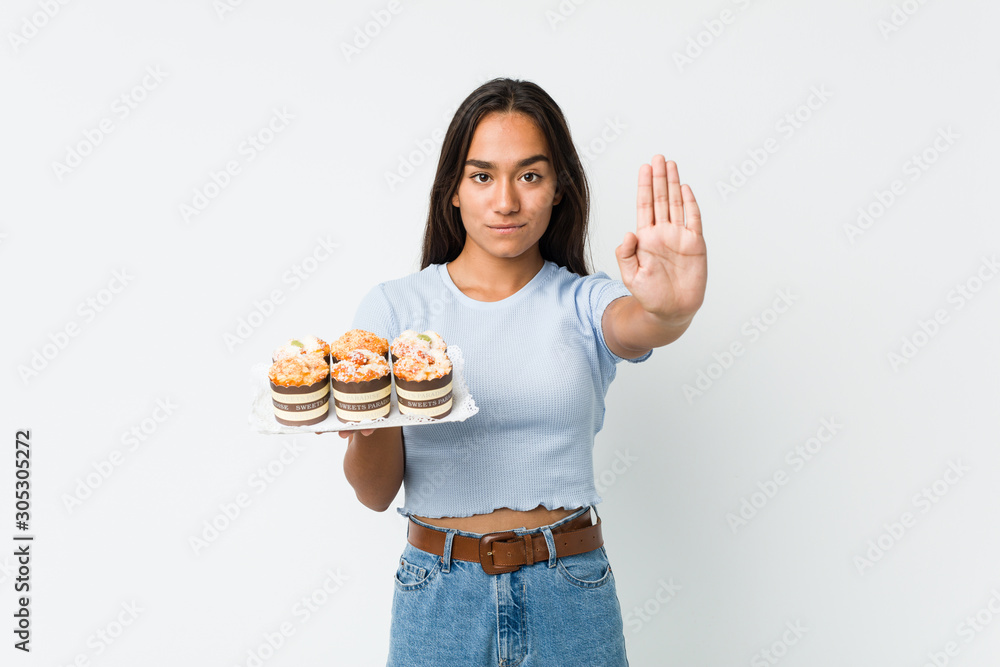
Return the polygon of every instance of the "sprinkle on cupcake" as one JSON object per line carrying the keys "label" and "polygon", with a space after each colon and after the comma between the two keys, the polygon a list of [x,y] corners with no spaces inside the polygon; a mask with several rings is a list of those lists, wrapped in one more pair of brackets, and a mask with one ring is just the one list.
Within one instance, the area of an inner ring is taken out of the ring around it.
{"label": "sprinkle on cupcake", "polygon": [[335,379],[342,382],[357,382],[374,380],[386,376],[389,372],[389,365],[384,357],[370,350],[362,348],[356,348],[347,353],[346,357],[335,363],[330,368],[330,372]]}
{"label": "sprinkle on cupcake", "polygon": [[438,333],[428,330],[421,333],[409,329],[404,331],[393,341],[391,351],[395,357],[402,357],[409,356],[418,351],[426,353],[441,353],[435,356],[443,356],[448,346]]}
{"label": "sprinkle on cupcake", "polygon": [[333,357],[338,360],[346,359],[348,354],[354,349],[366,349],[380,356],[387,357],[389,349],[388,340],[368,331],[360,329],[352,329],[341,336],[330,346]]}
{"label": "sprinkle on cupcake", "polygon": [[307,336],[294,339],[290,339],[283,345],[274,351],[272,357],[272,361],[299,356],[312,354],[322,357],[326,356],[330,354],[330,345],[323,340],[314,336]]}
{"label": "sprinkle on cupcake", "polygon": [[268,374],[271,381],[280,386],[302,386],[314,384],[327,378],[329,374],[329,366],[319,354],[303,354],[280,359],[274,362],[270,368]]}

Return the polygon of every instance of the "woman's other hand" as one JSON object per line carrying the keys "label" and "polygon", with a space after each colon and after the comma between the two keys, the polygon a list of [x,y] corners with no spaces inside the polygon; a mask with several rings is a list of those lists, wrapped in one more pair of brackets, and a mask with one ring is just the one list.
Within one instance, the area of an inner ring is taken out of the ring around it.
{"label": "woman's other hand", "polygon": [[359,432],[363,436],[368,436],[372,434],[375,429],[364,429],[359,431],[355,430],[347,430],[338,432],[341,438],[349,439],[352,433]]}

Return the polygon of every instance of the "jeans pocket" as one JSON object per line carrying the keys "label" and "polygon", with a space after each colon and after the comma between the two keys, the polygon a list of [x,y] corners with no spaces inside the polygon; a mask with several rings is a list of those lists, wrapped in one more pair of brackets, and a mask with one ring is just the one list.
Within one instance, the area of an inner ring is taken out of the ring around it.
{"label": "jeans pocket", "polygon": [[580,554],[559,558],[557,562],[557,568],[567,582],[581,588],[591,589],[600,587],[612,580],[611,568],[607,556],[605,548],[602,546],[596,549]]}
{"label": "jeans pocket", "polygon": [[408,544],[400,558],[394,578],[395,585],[398,590],[407,591],[416,590],[424,587],[431,581],[440,569],[441,565],[441,557],[434,554],[417,549]]}

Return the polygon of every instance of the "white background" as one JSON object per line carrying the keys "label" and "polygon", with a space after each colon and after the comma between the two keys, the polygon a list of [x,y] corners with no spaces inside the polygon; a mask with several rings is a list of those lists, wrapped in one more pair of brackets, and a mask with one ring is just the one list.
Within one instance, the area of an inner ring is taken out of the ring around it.
{"label": "white background", "polygon": [[[3,665],[248,665],[283,623],[294,630],[263,665],[384,665],[394,570],[406,529],[394,508],[377,514],[358,503],[342,472],[344,441],[333,435],[287,438],[250,432],[248,369],[289,336],[311,333],[331,340],[348,328],[359,299],[373,284],[416,271],[438,143],[455,107],[480,83],[497,75],[528,79],[544,87],[565,111],[577,145],[591,154],[593,268],[620,277],[612,251],[634,224],[638,166],[660,152],[676,162],[702,209],[710,273],[705,304],[684,336],[639,366],[620,364],[594,454],[607,547],[617,580],[631,665],[764,665],[900,665],[993,665],[1000,647],[1000,532],[997,519],[1000,281],[986,262],[1000,252],[995,210],[1000,10],[990,3],[765,3],[455,2],[349,3],[246,1],[227,10],[210,0],[162,2],[14,0],[3,3],[0,282],[4,317],[0,486]],[[32,653],[13,650],[13,436],[19,427],[32,433]],[[181,213],[232,159],[241,170],[195,215]],[[824,418],[841,425],[798,469],[786,456],[816,436]],[[267,128],[277,109],[293,117],[256,153],[243,142]],[[325,602],[306,618],[295,605],[316,592]],[[326,261],[309,263],[321,240],[339,245]],[[252,314],[277,289],[282,301],[264,316]],[[781,314],[769,310],[781,290],[794,300]],[[315,271],[297,285],[289,272],[308,263]],[[853,234],[861,207],[878,214]],[[224,517],[242,493],[249,500],[234,519]],[[264,485],[256,471],[269,465],[281,472]],[[234,345],[240,320],[259,324]],[[90,142],[105,118],[113,131]],[[69,171],[55,166],[86,151]],[[725,358],[736,341],[744,354]]]}

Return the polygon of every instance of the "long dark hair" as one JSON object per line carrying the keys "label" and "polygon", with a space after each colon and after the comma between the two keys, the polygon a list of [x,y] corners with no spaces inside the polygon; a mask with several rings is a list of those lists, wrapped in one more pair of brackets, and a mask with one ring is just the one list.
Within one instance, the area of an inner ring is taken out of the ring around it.
{"label": "long dark hair", "polygon": [[552,165],[557,177],[557,189],[563,193],[559,204],[553,207],[549,224],[539,242],[540,256],[581,276],[590,275],[589,263],[585,257],[590,200],[589,186],[580,160],[561,109],[543,89],[533,82],[503,78],[497,78],[485,83],[471,93],[457,109],[445,135],[430,198],[429,212],[423,240],[421,268],[454,260],[464,248],[466,234],[459,209],[450,202],[460,184],[473,135],[481,119],[487,114],[517,112],[530,117],[545,136],[551,153]]}

